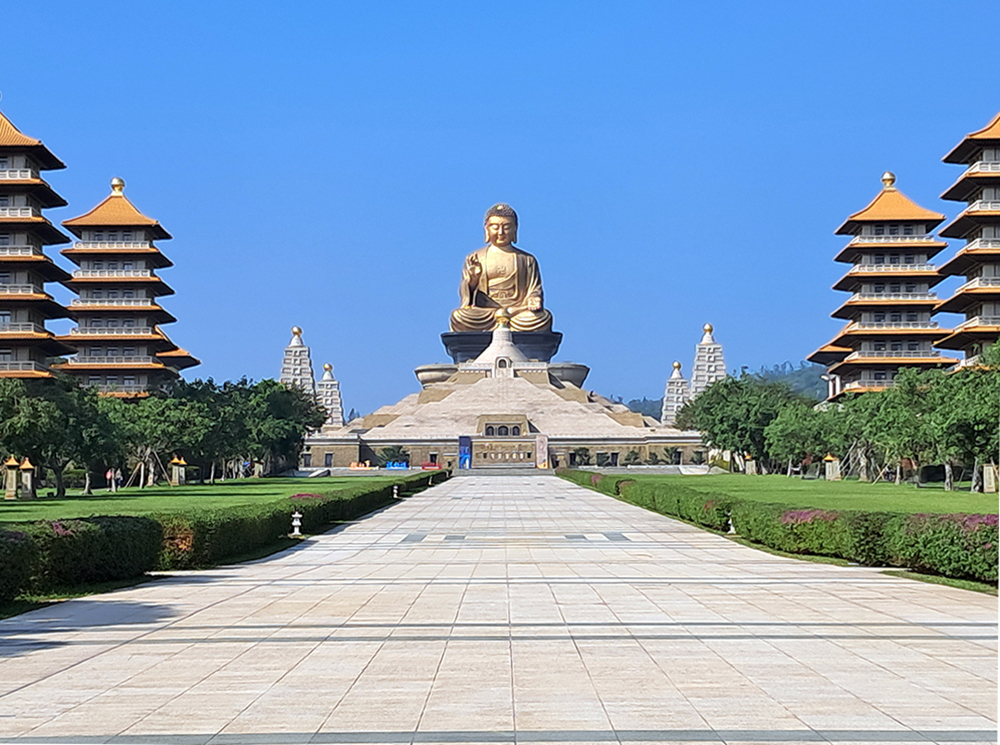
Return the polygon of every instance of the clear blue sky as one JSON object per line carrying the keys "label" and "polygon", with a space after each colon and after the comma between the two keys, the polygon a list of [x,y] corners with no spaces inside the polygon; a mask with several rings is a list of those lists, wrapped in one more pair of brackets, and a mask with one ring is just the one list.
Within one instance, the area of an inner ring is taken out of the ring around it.
{"label": "clear blue sky", "polygon": [[252,2],[86,3],[48,1],[20,4],[0,57],[0,108],[26,133],[41,138],[69,167],[49,179],[71,206],[48,213],[56,221],[85,212],[106,195],[111,176],[124,177],[129,197],[176,236],[161,246],[177,266],[162,273],[178,293],[164,303],[179,319],[167,332],[204,362],[188,376],[276,377],[291,325],[302,325],[316,365],[334,363],[347,406],[367,412],[417,389],[414,366],[447,359],[439,339],[455,306],[462,258],[481,243],[482,212],[495,201],[510,201],[521,217],[520,246],[538,256],[555,328],[566,334],[560,356],[592,366],[588,387],[610,395],[659,397],[674,358],[688,370],[703,322],[714,322],[730,368],[797,362],[830,338],[840,323],[828,317],[841,299],[829,287],[845,269],[831,260],[844,241],[831,231],[876,195],[883,170],[896,171],[900,189],[922,205],[954,215],[959,207],[937,197],[960,173],[939,159],[966,133],[984,126],[1000,105],[986,30],[1000,26],[1000,3],[947,1],[507,3]]}

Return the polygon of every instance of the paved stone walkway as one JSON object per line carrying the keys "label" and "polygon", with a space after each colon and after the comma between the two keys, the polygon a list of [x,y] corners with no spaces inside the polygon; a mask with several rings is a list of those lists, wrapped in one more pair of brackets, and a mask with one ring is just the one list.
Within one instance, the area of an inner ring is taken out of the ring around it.
{"label": "paved stone walkway", "polygon": [[997,600],[989,596],[889,577],[870,569],[837,567],[774,557],[547,476],[460,477],[347,527],[308,541],[301,548],[255,563],[176,575],[131,589],[67,602],[0,623],[0,743],[467,743],[905,743],[996,742]]}

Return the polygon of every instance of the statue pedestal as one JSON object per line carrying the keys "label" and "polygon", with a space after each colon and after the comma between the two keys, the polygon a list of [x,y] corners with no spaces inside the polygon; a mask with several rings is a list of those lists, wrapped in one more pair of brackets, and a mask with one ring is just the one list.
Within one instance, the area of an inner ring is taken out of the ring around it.
{"label": "statue pedestal", "polygon": [[[492,340],[492,332],[446,332],[440,336],[448,354],[456,364],[473,360],[487,348]],[[563,336],[560,332],[545,331],[539,332],[521,332],[513,331],[512,342],[532,361],[549,362],[557,352]]]}

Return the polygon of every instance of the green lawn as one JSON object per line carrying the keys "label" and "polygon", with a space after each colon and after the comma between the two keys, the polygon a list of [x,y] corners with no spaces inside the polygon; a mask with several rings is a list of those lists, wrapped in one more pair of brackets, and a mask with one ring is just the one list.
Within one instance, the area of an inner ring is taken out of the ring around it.
{"label": "green lawn", "polygon": [[62,519],[100,515],[139,515],[160,512],[184,512],[200,508],[211,508],[277,500],[298,493],[320,492],[365,483],[399,480],[391,475],[353,476],[305,479],[279,478],[233,480],[212,485],[187,485],[182,487],[156,486],[141,489],[134,487],[111,494],[103,490],[89,497],[71,496],[63,499],[41,498],[31,501],[0,501],[0,522],[18,522],[42,519]]}
{"label": "green lawn", "polygon": [[973,493],[967,491],[947,492],[940,488],[917,488],[912,485],[876,484],[849,481],[829,482],[821,480],[805,480],[777,475],[763,476],[749,476],[734,474],[698,476],[650,475],[636,475],[636,481],[681,480],[684,486],[692,489],[724,493],[732,497],[824,509],[878,510],[897,512],[932,513],[998,513],[998,495]]}

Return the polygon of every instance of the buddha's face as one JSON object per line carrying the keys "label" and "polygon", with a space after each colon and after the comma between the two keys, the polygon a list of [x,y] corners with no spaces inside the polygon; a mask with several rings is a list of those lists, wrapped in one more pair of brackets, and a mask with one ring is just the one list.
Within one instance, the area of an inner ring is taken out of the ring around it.
{"label": "buddha's face", "polygon": [[501,216],[491,216],[486,223],[486,238],[489,243],[497,247],[506,247],[511,245],[516,239],[516,223],[512,218]]}

